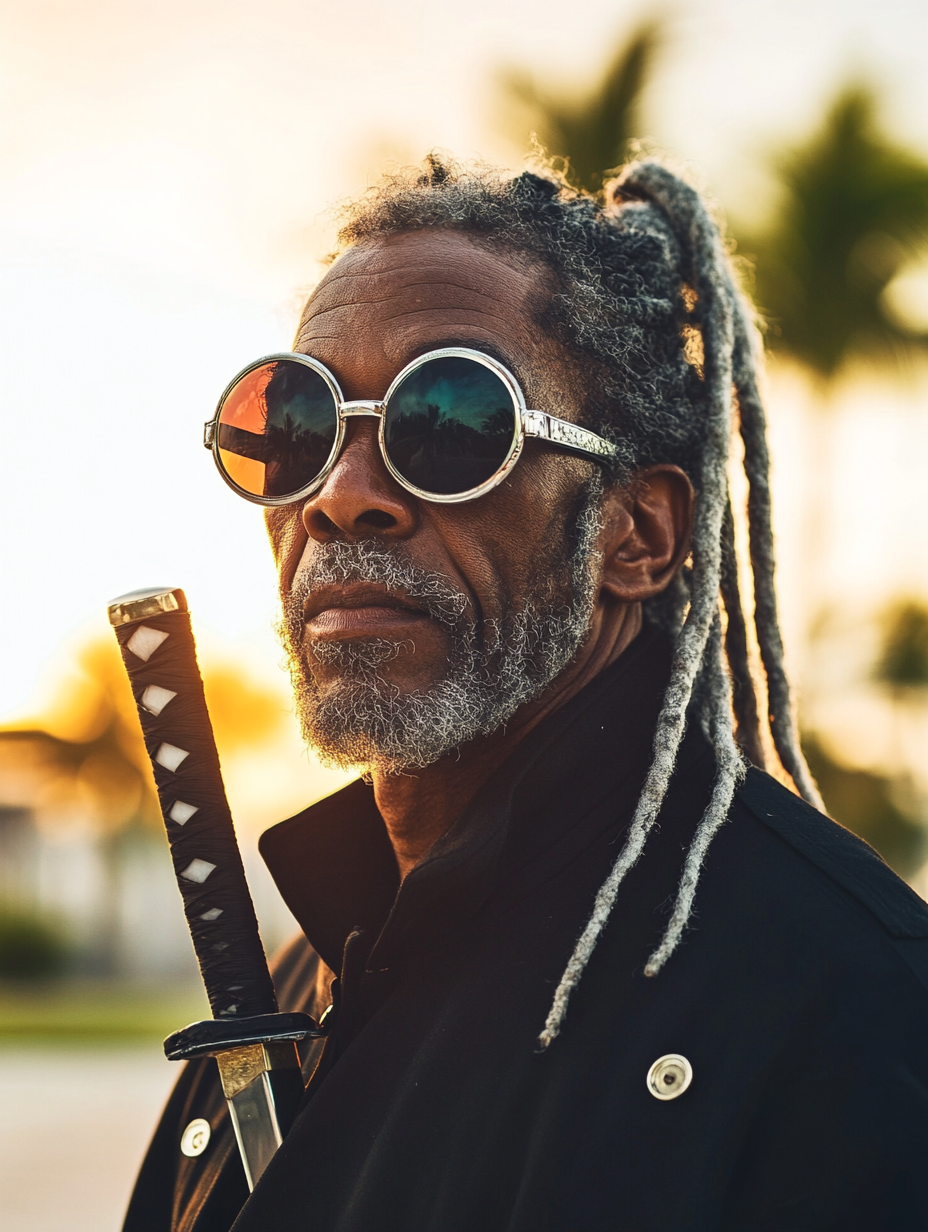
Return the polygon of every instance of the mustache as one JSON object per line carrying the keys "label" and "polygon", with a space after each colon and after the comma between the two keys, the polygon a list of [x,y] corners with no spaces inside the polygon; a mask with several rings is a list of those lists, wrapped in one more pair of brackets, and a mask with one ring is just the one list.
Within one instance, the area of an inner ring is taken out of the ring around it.
{"label": "mustache", "polygon": [[446,576],[417,566],[403,543],[386,546],[376,542],[362,540],[355,543],[337,541],[321,546],[307,565],[299,570],[288,593],[283,596],[285,619],[292,632],[303,627],[303,607],[309,597],[321,587],[353,583],[366,583],[380,586],[415,603],[431,618],[450,631],[459,630],[469,605],[468,596],[450,584]]}

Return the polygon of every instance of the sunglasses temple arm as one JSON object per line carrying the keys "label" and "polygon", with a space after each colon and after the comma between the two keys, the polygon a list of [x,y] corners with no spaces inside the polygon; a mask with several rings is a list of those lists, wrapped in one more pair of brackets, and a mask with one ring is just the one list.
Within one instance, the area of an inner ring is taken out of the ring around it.
{"label": "sunglasses temple arm", "polygon": [[617,447],[597,434],[580,426],[537,410],[524,410],[523,415],[523,423],[526,436],[543,439],[571,453],[595,460],[602,461],[613,459],[620,455]]}

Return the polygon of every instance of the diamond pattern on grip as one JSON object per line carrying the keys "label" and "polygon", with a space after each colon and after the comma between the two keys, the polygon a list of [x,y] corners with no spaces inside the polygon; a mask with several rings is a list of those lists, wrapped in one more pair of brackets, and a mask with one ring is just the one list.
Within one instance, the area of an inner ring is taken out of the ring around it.
{"label": "diamond pattern on grip", "polygon": [[200,884],[205,882],[217,866],[214,864],[198,858],[194,858],[190,863],[179,875],[185,879]]}
{"label": "diamond pattern on grip", "polygon": [[[238,850],[205,700],[187,612],[177,611],[151,615],[116,628],[154,770],[174,867],[213,1016],[234,1007],[240,1017],[278,1011]],[[241,991],[231,994],[228,987],[241,984]]]}
{"label": "diamond pattern on grip", "polygon": [[198,807],[184,802],[180,800],[176,800],[169,811],[167,815],[169,819],[179,825],[183,826],[195,813],[199,811]]}
{"label": "diamond pattern on grip", "polygon": [[165,707],[178,693],[154,684],[148,686],[143,693],[140,700],[141,706],[155,717],[159,716]]}
{"label": "diamond pattern on grip", "polygon": [[126,643],[126,648],[143,661],[148,661],[151,656],[168,637],[168,633],[140,624]]}
{"label": "diamond pattern on grip", "polygon": [[157,763],[172,772],[176,771],[182,763],[189,756],[189,752],[164,741],[159,747],[155,754],[154,759]]}

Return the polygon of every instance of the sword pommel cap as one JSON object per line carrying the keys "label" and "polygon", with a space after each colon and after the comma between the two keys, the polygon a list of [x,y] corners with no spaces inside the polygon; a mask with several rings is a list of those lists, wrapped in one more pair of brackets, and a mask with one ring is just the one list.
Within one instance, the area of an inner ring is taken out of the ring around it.
{"label": "sword pommel cap", "polygon": [[188,612],[184,591],[178,588],[155,587],[132,591],[113,600],[108,606],[108,616],[111,624],[116,627],[154,616],[174,612]]}

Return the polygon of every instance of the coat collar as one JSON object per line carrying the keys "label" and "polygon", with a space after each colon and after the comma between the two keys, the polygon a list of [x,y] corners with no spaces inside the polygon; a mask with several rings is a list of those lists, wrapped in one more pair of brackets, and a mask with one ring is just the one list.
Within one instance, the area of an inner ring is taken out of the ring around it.
{"label": "coat collar", "polygon": [[[259,848],[280,891],[311,944],[330,968],[339,971],[346,938],[356,928],[376,941],[366,963],[369,968],[382,971],[411,954],[437,945],[450,933],[465,926],[492,894],[523,893],[528,885],[566,865],[591,843],[616,836],[629,822],[649,764],[655,723],[669,674],[671,654],[665,635],[647,626],[620,659],[530,733],[400,887],[393,851],[371,787],[359,779],[263,834]],[[609,836],[602,834],[602,812],[594,807],[608,795],[613,801]],[[688,740],[684,761],[704,751]]]}

